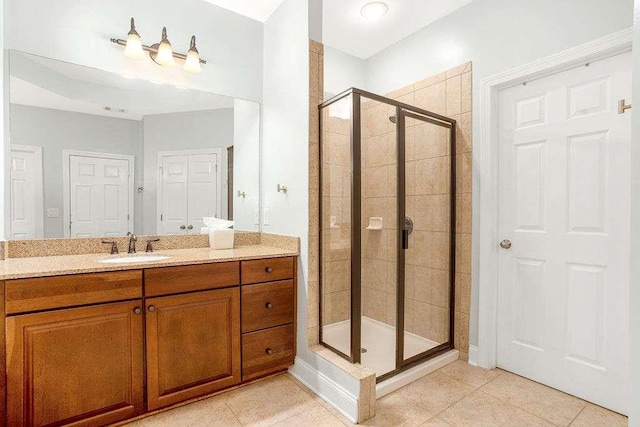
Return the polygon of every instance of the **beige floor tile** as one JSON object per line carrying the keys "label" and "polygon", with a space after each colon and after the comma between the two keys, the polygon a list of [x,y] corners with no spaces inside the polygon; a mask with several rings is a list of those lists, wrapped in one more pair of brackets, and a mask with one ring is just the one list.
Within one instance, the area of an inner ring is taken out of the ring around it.
{"label": "beige floor tile", "polygon": [[440,412],[474,391],[473,387],[467,384],[454,379],[437,371],[395,392],[401,397],[414,402],[421,407],[434,414]]}
{"label": "beige floor tile", "polygon": [[568,425],[585,406],[586,402],[546,386],[508,372],[503,371],[496,379],[483,386],[480,390],[501,400],[547,420],[557,425]]}
{"label": "beige floor tile", "polygon": [[433,418],[427,421],[426,423],[422,424],[422,426],[429,427],[445,427],[450,425],[438,417],[433,417]]}
{"label": "beige floor tile", "polygon": [[312,408],[317,403],[311,395],[291,380],[288,375],[280,375],[230,392],[223,395],[227,404],[239,421],[244,425],[270,425],[302,413]]}
{"label": "beige floor tile", "polygon": [[143,419],[128,425],[132,427],[144,427],[167,426],[178,427],[185,426],[193,427],[200,426],[204,427],[215,426],[240,426],[240,423],[229,408],[224,401],[223,396],[217,396],[187,405]]}
{"label": "beige floor tile", "polygon": [[477,389],[497,377],[502,372],[496,369],[492,370],[486,370],[482,368],[470,365],[466,362],[458,360],[458,361],[448,365],[440,370],[440,372],[459,381],[465,382]]}
{"label": "beige floor tile", "polygon": [[520,427],[531,426],[551,426],[553,425],[525,411],[478,390],[452,406],[438,415],[438,417],[450,425],[455,426],[516,426]]}
{"label": "beige floor tile", "polygon": [[329,427],[343,427],[346,425],[335,416],[321,405],[318,403],[306,411],[299,414],[276,423],[272,426],[289,426],[293,427],[306,426]]}
{"label": "beige floor tile", "polygon": [[627,417],[592,404],[588,404],[576,418],[570,426],[583,427],[591,427],[589,426],[598,427],[604,426],[611,427],[621,427],[629,425]]}
{"label": "beige floor tile", "polygon": [[434,414],[415,402],[398,393],[393,393],[376,401],[376,416],[362,424],[369,426],[418,426],[432,418]]}

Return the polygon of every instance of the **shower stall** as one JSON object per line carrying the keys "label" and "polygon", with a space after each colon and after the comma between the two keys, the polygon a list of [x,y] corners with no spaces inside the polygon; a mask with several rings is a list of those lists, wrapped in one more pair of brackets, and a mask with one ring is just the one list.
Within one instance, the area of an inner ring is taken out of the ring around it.
{"label": "shower stall", "polygon": [[353,88],[338,95],[320,105],[320,315],[320,343],[354,363],[360,363],[376,372],[378,383],[454,348],[456,163],[455,120],[411,105]]}

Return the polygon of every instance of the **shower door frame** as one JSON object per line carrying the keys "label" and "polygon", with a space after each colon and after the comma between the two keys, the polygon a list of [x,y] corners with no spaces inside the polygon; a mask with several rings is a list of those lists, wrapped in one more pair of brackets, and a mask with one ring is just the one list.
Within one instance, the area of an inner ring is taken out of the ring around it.
{"label": "shower door frame", "polygon": [[[454,349],[455,289],[455,251],[456,239],[455,235],[456,197],[456,120],[439,114],[356,88],[351,88],[318,105],[320,142],[319,147],[319,281],[319,343],[353,363],[361,363],[361,305],[362,301],[361,284],[361,259],[362,251],[361,230],[362,220],[361,203],[362,197],[361,140],[361,101],[362,97],[396,107],[396,135],[398,168],[397,191],[397,206],[398,212],[397,239],[398,253],[397,258],[396,369],[377,377],[375,382],[380,382],[448,351]],[[448,341],[420,354],[404,359],[405,262],[404,238],[408,236],[404,220],[406,216],[406,117],[444,127],[449,129],[450,157],[450,208],[449,301],[449,328]],[[322,228],[323,180],[322,135],[323,109],[350,96],[352,101],[350,128],[351,196],[351,269],[350,354],[348,355],[323,341],[322,304],[323,306],[322,289],[323,232]]]}

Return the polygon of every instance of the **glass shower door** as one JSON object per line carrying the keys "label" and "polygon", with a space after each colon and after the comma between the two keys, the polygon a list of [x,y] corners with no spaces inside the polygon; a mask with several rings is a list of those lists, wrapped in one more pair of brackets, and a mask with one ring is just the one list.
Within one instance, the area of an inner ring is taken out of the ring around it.
{"label": "glass shower door", "polygon": [[434,117],[427,117],[398,107],[397,112],[400,168],[398,187],[400,202],[398,206],[400,237],[398,253],[398,274],[399,278],[398,313],[405,313],[398,327],[398,368],[402,368],[435,353],[446,351],[453,347],[453,307],[455,239],[455,128],[450,121],[441,121]]}

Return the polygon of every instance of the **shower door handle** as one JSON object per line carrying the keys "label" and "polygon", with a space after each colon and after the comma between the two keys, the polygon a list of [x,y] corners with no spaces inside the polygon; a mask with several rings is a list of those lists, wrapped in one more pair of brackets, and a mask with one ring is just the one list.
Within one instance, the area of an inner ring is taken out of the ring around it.
{"label": "shower door handle", "polygon": [[406,250],[408,249],[409,235],[409,230],[402,230],[402,249]]}
{"label": "shower door handle", "polygon": [[408,249],[409,243],[409,236],[413,231],[414,226],[413,221],[410,217],[406,216],[405,219],[403,228],[402,233],[402,249]]}

